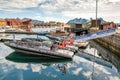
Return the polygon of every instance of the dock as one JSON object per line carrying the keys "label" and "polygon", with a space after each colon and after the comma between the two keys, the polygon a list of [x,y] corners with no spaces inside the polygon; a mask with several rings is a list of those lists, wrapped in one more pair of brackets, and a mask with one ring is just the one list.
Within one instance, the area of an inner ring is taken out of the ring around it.
{"label": "dock", "polygon": [[116,34],[114,35],[105,37],[96,39],[94,41],[101,45],[105,48],[112,52],[113,53],[119,56],[120,58],[120,43],[119,45],[120,39],[120,35]]}
{"label": "dock", "polygon": [[0,37],[0,41],[2,42],[7,41],[17,40],[21,40],[21,38],[17,38],[9,37],[3,36],[5,37]]}
{"label": "dock", "polygon": [[98,64],[106,66],[110,68],[112,68],[112,64],[111,63],[104,60],[103,59],[90,54],[82,51],[78,51],[78,53],[76,55],[84,58],[90,61],[96,62]]}
{"label": "dock", "polygon": [[7,31],[3,32],[3,33],[16,34],[38,34],[40,32],[33,32],[21,31]]}

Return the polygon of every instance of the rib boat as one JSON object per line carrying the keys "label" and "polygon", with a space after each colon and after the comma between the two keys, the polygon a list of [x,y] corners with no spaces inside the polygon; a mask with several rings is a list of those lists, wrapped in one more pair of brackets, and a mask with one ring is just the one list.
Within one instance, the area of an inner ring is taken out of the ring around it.
{"label": "rib boat", "polygon": [[25,40],[17,41],[12,40],[14,41],[6,41],[5,44],[6,45],[12,48],[17,52],[20,52],[33,55],[37,55],[40,56],[38,55],[42,56],[46,56],[56,58],[72,58],[73,57],[75,52],[70,49],[63,48],[65,49],[61,48],[57,48],[57,47],[56,43],[55,45],[51,43],[46,42],[42,41],[44,42],[30,41],[26,40],[28,41]]}

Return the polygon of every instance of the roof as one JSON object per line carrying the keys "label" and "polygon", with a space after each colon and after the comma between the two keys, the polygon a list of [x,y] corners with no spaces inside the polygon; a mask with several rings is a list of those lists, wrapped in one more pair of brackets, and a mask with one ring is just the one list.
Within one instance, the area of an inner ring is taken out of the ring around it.
{"label": "roof", "polygon": [[27,20],[22,20],[22,23],[28,23],[32,21],[31,19]]}
{"label": "roof", "polygon": [[103,25],[115,24],[113,23],[115,22],[107,22],[103,23]]}
{"label": "roof", "polygon": [[0,21],[7,21],[4,19],[0,18]]}

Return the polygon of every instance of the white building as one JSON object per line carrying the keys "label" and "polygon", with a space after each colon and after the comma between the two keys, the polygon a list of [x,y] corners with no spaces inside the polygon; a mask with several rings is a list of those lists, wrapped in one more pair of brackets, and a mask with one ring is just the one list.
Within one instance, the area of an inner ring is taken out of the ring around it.
{"label": "white building", "polygon": [[30,29],[34,32],[48,32],[53,31],[60,30],[64,31],[64,23],[53,23],[55,24],[51,23],[39,23],[35,24],[33,28]]}

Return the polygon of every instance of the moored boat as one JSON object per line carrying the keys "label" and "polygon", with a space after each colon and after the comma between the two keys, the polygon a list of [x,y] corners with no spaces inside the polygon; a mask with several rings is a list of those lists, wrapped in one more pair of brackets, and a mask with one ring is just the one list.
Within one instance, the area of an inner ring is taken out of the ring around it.
{"label": "moored boat", "polygon": [[80,49],[82,49],[80,48],[84,49],[88,46],[89,42],[87,41],[79,41],[72,43]]}
{"label": "moored boat", "polygon": [[5,32],[5,30],[4,29],[0,29],[0,32]]}
{"label": "moored boat", "polygon": [[14,49],[16,50],[14,51],[25,53],[27,54],[38,55],[46,56],[56,58],[72,58],[74,55],[74,51],[70,50],[69,48],[69,50],[65,48],[64,49],[60,48],[62,49],[58,48],[57,47],[57,46],[50,43],[42,42],[38,42],[24,41],[20,40],[22,41],[9,41],[5,42],[5,46],[6,45]]}
{"label": "moored boat", "polygon": [[50,35],[59,36],[64,36],[69,35],[69,33],[65,31],[60,30],[56,30],[54,31],[50,31]]}

